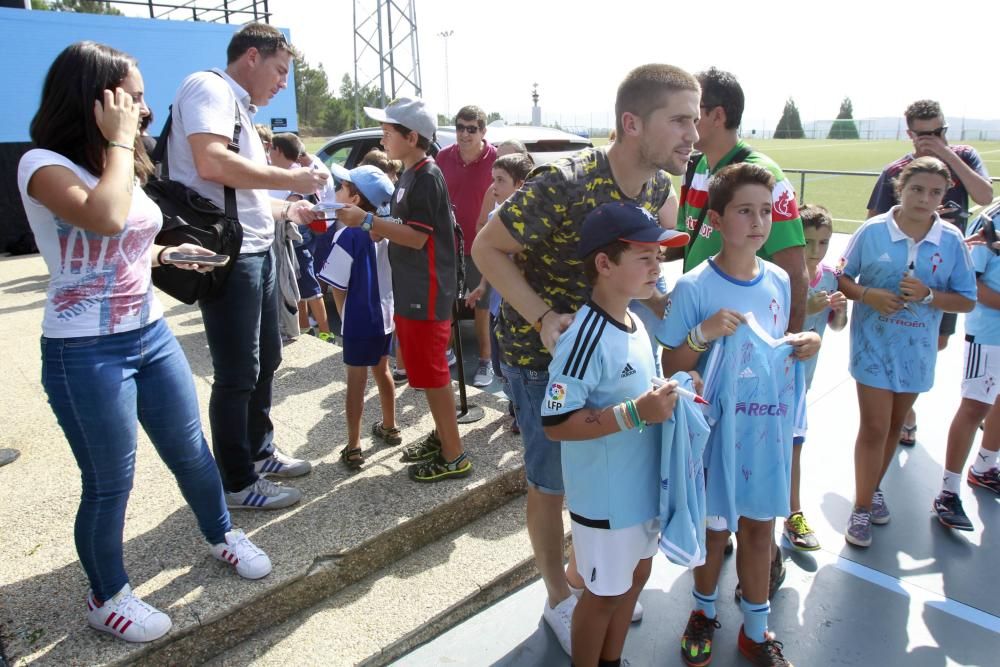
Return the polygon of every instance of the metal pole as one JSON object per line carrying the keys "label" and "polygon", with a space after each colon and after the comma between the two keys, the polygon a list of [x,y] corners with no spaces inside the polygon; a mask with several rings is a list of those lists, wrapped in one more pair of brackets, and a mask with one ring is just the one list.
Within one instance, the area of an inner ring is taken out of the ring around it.
{"label": "metal pole", "polygon": [[384,51],[383,43],[382,22],[382,14],[383,0],[378,0],[376,9],[377,11],[377,19],[378,41],[380,64],[379,70],[380,92],[380,106],[384,108],[386,105],[384,63],[382,60]]}
{"label": "metal pole", "polygon": [[454,34],[454,30],[448,30],[437,33],[441,38],[442,36],[444,43],[444,56],[446,93],[445,108],[445,115],[450,116],[450,76],[448,52],[448,38]]}
{"label": "metal pole", "polygon": [[[359,87],[358,80],[358,54],[357,50],[358,42],[358,36],[355,32],[354,41],[354,88],[355,92],[354,97],[354,104],[355,128],[360,128],[360,112],[359,101],[357,91]],[[355,1],[353,8],[353,24],[355,27],[355,31],[357,31],[357,4]]]}
{"label": "metal pole", "polygon": [[800,173],[800,181],[799,202],[800,204],[804,203],[805,176],[805,173]]}
{"label": "metal pole", "polygon": [[397,95],[395,76],[396,71],[394,61],[394,53],[393,30],[392,20],[393,4],[390,2],[387,6],[387,35],[389,44],[388,61],[390,76],[390,82],[391,98],[395,99]]}

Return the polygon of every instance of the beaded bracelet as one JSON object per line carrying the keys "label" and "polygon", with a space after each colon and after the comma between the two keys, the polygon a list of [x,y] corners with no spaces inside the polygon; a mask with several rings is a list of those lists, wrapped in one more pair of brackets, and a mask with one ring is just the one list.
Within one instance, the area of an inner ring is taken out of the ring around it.
{"label": "beaded bracelet", "polygon": [[701,353],[705,352],[708,348],[707,345],[700,345],[693,339],[692,334],[690,331],[686,339],[686,343],[690,349],[696,352]]}

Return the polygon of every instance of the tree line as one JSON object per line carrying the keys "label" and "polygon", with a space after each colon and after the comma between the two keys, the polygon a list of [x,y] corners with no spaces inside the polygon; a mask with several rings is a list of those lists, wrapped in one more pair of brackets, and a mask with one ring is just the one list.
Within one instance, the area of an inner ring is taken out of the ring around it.
{"label": "tree line", "polygon": [[[826,139],[860,139],[856,124],[853,119],[853,105],[849,97],[845,97],[841,104],[839,113],[831,126]],[[777,125],[773,136],[777,139],[800,139],[805,137],[804,132],[797,107],[793,99],[789,98],[786,102],[782,115]]]}

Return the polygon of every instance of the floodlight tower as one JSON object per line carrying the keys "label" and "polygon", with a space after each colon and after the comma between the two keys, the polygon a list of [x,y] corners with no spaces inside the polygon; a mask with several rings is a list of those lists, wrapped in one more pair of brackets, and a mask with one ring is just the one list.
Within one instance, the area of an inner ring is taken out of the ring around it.
{"label": "floodlight tower", "polygon": [[[390,100],[402,94],[422,95],[415,0],[354,0],[353,18],[354,26],[354,84],[356,92],[377,83],[380,94],[380,103],[383,107]],[[355,94],[355,126],[360,127],[361,114],[359,96]]]}

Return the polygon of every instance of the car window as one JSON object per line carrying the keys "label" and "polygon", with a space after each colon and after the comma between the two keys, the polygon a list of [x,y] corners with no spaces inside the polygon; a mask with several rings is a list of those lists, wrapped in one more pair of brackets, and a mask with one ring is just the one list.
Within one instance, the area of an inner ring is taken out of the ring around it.
{"label": "car window", "polygon": [[352,152],[353,145],[351,142],[339,145],[329,147],[329,153],[325,150],[317,156],[329,167],[333,163],[344,166]]}

